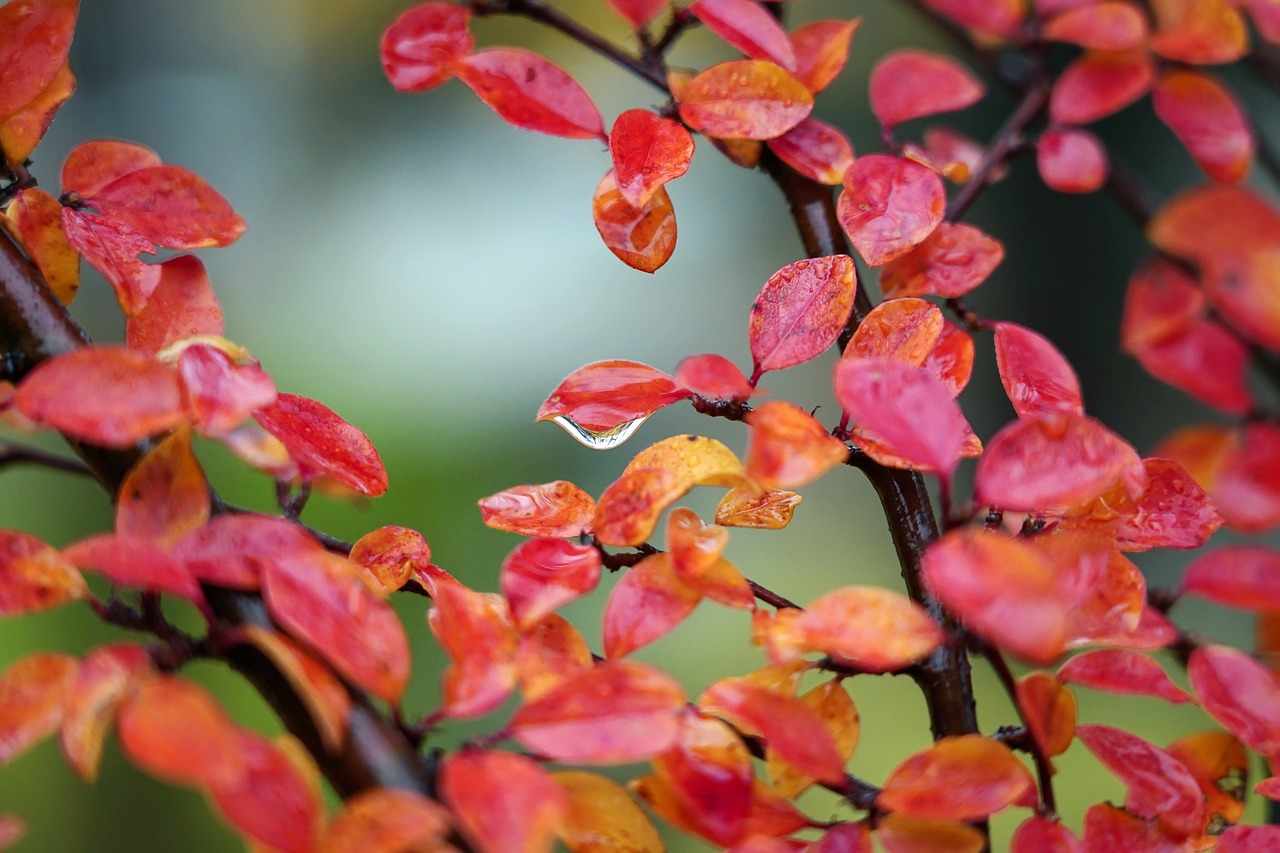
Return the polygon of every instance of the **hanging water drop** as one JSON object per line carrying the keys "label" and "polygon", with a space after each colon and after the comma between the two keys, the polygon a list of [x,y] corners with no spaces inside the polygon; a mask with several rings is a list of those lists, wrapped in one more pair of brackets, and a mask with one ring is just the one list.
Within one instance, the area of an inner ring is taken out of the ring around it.
{"label": "hanging water drop", "polygon": [[576,440],[587,447],[596,450],[609,450],[617,447],[626,442],[639,428],[647,420],[647,416],[642,416],[607,430],[598,431],[585,428],[567,416],[561,415],[551,419]]}

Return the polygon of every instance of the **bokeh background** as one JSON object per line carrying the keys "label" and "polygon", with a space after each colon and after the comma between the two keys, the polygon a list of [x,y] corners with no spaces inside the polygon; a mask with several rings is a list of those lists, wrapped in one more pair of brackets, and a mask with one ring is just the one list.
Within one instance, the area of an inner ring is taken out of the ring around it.
{"label": "bokeh background", "polygon": [[[681,405],[656,415],[625,450],[601,454],[579,446],[554,426],[531,422],[541,400],[570,370],[605,357],[636,359],[670,371],[688,353],[719,352],[748,367],[746,321],[751,300],[767,277],[802,251],[780,196],[764,175],[737,169],[704,144],[690,173],[670,187],[681,231],[674,259],[653,277],[626,268],[603,247],[591,223],[591,192],[609,163],[600,143],[554,139],[509,128],[456,81],[425,95],[396,95],[381,75],[377,45],[381,32],[408,4],[386,0],[223,0],[217,3],[115,0],[85,3],[71,59],[80,85],[34,158],[33,173],[56,194],[60,162],[77,142],[102,136],[138,141],[209,179],[249,221],[250,231],[232,248],[201,253],[226,311],[228,336],[252,349],[281,389],[318,398],[369,432],[392,475],[387,497],[355,505],[317,497],[304,517],[323,529],[351,540],[384,523],[408,524],[426,534],[438,563],[478,589],[496,589],[498,565],[517,539],[481,525],[476,500],[511,485],[567,478],[596,494],[614,479],[635,450],[676,432],[698,431],[745,449],[742,425],[707,421]],[[1117,346],[1126,277],[1148,251],[1137,229],[1105,193],[1081,198],[1050,193],[1025,159],[979,201],[968,219],[1006,242],[1008,259],[971,300],[984,313],[1030,325],[1054,340],[1081,373],[1088,409],[1145,451],[1178,426],[1215,415],[1146,376]],[[0,811],[25,815],[30,831],[18,851],[228,851],[242,848],[198,794],[159,785],[133,770],[111,744],[97,784],[80,784],[48,742],[0,770]],[[747,574],[801,602],[847,582],[897,586],[897,568],[876,498],[857,472],[845,469],[808,489],[793,526],[781,533],[735,532],[729,555]],[[809,0],[789,7],[796,20],[864,16],[845,74],[818,100],[816,115],[845,129],[860,153],[880,147],[865,95],[868,70],[881,55],[904,43],[949,51],[943,36],[900,3]],[[6,469],[0,477],[0,524],[28,530],[59,544],[110,527],[111,507],[95,485],[66,475]],[[929,738],[922,701],[908,679],[865,677],[849,682],[865,728],[850,769],[874,782]],[[716,677],[759,667],[745,616],[704,605],[686,625],[639,655],[672,671],[695,693]],[[569,69],[592,92],[608,123],[624,108],[659,105],[656,92],[560,36],[522,21],[483,19],[473,26],[480,45],[517,44],[541,51]],[[1116,153],[1162,198],[1201,177],[1144,102],[1099,126]],[[78,653],[120,634],[100,627],[83,607],[0,622],[0,667],[38,649]],[[1211,724],[1198,710],[1141,699],[1122,702],[1080,690],[1080,718],[1134,729],[1158,744]],[[1059,761],[1061,811],[1075,827],[1088,803],[1124,798],[1121,786],[1078,746]],[[406,703],[414,715],[435,707],[441,658],[424,624],[425,603],[412,598],[397,602],[414,642],[417,676]],[[964,409],[985,439],[1012,417],[985,338]],[[222,696],[239,721],[273,733],[281,727],[249,687],[219,665],[200,663],[187,670]],[[211,444],[201,448],[215,486],[231,501],[267,509],[273,488]],[[834,412],[826,361],[766,379],[771,394]],[[124,326],[106,285],[90,272],[74,311],[98,340],[120,339]],[[1249,645],[1250,621],[1218,609],[1183,604],[1176,614],[1211,638]],[[995,85],[982,104],[946,122],[979,138],[988,138],[1014,103]],[[600,0],[561,0],[557,5],[622,44],[628,33]],[[976,667],[984,731],[1016,720],[982,661]],[[676,62],[698,68],[733,54],[709,33],[694,31],[673,55]],[[1275,97],[1227,70],[1259,120],[1276,130]],[[591,641],[597,641],[603,590],[567,610]],[[1139,555],[1154,584],[1171,583],[1188,558],[1177,555]],[[443,745],[498,724],[496,717],[442,734]],[[830,797],[805,801],[819,819],[844,814]],[[690,505],[708,513],[718,495],[694,495]],[[1014,821],[996,820],[998,850]],[[679,839],[672,849],[704,849]]]}

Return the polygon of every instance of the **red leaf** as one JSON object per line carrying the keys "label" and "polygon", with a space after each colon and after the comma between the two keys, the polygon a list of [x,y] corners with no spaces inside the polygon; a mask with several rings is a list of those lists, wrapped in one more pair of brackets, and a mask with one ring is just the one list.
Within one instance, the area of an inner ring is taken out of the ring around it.
{"label": "red leaf", "polygon": [[444,705],[442,713],[450,718],[468,718],[488,713],[505,701],[516,683],[515,666],[516,638],[506,601],[497,596],[487,596],[469,589],[456,582],[437,583],[433,591],[434,605],[428,617],[428,624],[454,665],[444,673]]}
{"label": "red leaf", "polygon": [[479,500],[483,523],[492,528],[532,536],[573,538],[591,529],[596,506],[591,496],[572,483],[562,480],[540,485],[516,486]]}
{"label": "red leaf", "polygon": [[1238,545],[1221,547],[1197,557],[1188,569],[1180,587],[1181,593],[1196,595],[1222,605],[1260,612],[1280,612],[1280,553],[1267,547]]}
{"label": "red leaf", "polygon": [[116,532],[122,535],[149,541],[165,549],[171,548],[181,539],[208,522],[211,509],[209,486],[202,469],[191,448],[189,430],[183,429],[175,432],[157,444],[128,472],[118,490],[115,525]]}
{"label": "red leaf", "polygon": [[591,592],[599,582],[602,565],[600,553],[594,546],[576,544],[553,538],[538,538],[521,543],[503,562],[500,577],[500,588],[510,604],[511,612],[518,628],[526,629],[560,607]]}
{"label": "red leaf", "polygon": [[783,135],[767,141],[768,147],[784,162],[802,175],[818,182],[835,186],[841,184],[844,175],[854,162],[854,154],[852,146],[845,134],[836,127],[809,117]]}
{"label": "red leaf", "polygon": [[984,94],[985,88],[963,65],[948,56],[914,49],[903,49],[891,53],[880,60],[872,70],[869,84],[871,108],[881,125],[890,128],[916,118],[963,109],[977,102]]}
{"label": "red leaf", "polygon": [[1060,411],[1083,415],[1083,404],[1078,380],[1070,364],[1050,342],[1038,333],[1013,323],[1001,322],[995,325],[995,351],[999,373],[1009,399],[1020,417],[1033,417],[1039,414]]}
{"label": "red leaf", "polygon": [[99,571],[114,583],[154,592],[170,593],[198,604],[204,603],[204,596],[196,579],[182,562],[167,553],[158,545],[146,540],[118,534],[102,534],[84,539],[64,549],[66,558],[79,566]]}
{"label": "red leaf", "polygon": [[1051,128],[1042,133],[1036,147],[1038,172],[1047,186],[1057,191],[1067,193],[1090,193],[1099,189],[1105,184],[1109,174],[1109,164],[1106,151],[1099,139],[1089,131],[1076,128]]}
{"label": "red leaf", "polygon": [[371,788],[347,799],[326,829],[321,849],[326,853],[395,853],[418,846],[429,849],[442,843],[450,825],[449,813],[442,805],[417,792],[392,788]]}
{"label": "red leaf", "polygon": [[28,254],[35,263],[51,289],[62,304],[69,305],[77,293],[80,281],[80,257],[70,244],[63,226],[62,206],[54,197],[37,188],[28,188],[19,192],[6,211]]}
{"label": "red leaf", "polygon": [[743,834],[751,806],[754,775],[751,758],[740,736],[721,721],[690,713],[681,718],[679,740],[669,749],[653,758],[655,772],[677,798],[682,819],[692,831],[716,844],[731,845]]}
{"label": "red leaf", "polygon": [[138,259],[138,253],[155,254],[155,249],[145,237],[124,223],[112,218],[64,207],[62,211],[62,223],[68,242],[112,284],[118,301],[126,316],[132,316],[142,309],[159,283],[161,272],[159,266],[146,264]]}
{"label": "red leaf", "polygon": [[320,549],[310,553],[291,553],[266,559],[261,566],[263,597],[271,616],[286,630],[316,651],[341,674],[380,698],[397,703],[408,679],[410,662],[407,638],[397,616],[390,606],[375,596],[362,578],[357,568],[347,559]]}
{"label": "red leaf", "polygon": [[76,147],[67,157],[61,173],[61,181],[64,191],[75,191],[83,197],[91,196],[106,185],[127,174],[142,169],[161,165],[161,159],[153,150],[137,144],[114,140],[91,140]]}
{"label": "red leaf", "polygon": [[653,531],[662,512],[689,491],[692,484],[678,474],[659,468],[642,468],[622,474],[601,496],[593,523],[598,541],[604,544],[624,547],[638,545],[645,541]]}
{"label": "red leaf", "polygon": [[184,538],[173,547],[172,554],[184,563],[195,578],[216,585],[250,590],[259,588],[260,569],[262,562],[296,555],[305,555],[321,550],[321,546],[298,525],[281,518],[238,513],[220,515]]}
{"label": "red leaf", "polygon": [[1087,49],[1109,51],[1124,51],[1142,47],[1148,36],[1146,19],[1139,8],[1128,2],[1101,2],[1070,9],[1054,17],[1045,24],[1043,34],[1046,39],[1071,43]]}
{"label": "red leaf", "polygon": [[1230,528],[1244,532],[1266,531],[1280,520],[1280,431],[1264,422],[1247,423],[1241,430],[1204,426],[1187,428],[1173,435],[1157,448],[1157,452],[1182,464],[1207,491]]}
{"label": "red leaf", "polygon": [[1141,851],[1145,853],[1187,853],[1189,846],[1185,841],[1171,839],[1155,821],[1148,821],[1107,803],[1099,803],[1089,808],[1084,818],[1083,849],[1087,851]]}
{"label": "red leaf", "polygon": [[590,669],[594,664],[592,654],[581,635],[567,620],[556,614],[551,614],[519,635],[516,656],[516,666],[520,688],[526,700],[538,698],[557,685]]}
{"label": "red leaf", "polygon": [[1211,840],[1210,833],[1239,822],[1244,815],[1250,760],[1244,747],[1226,731],[1215,729],[1183,736],[1169,745],[1165,750],[1185,766],[1196,780],[1205,799],[1204,818],[1197,835],[1192,838],[1194,846],[1202,846],[1202,842]]}
{"label": "red leaf", "polygon": [[653,273],[669,260],[674,251],[677,237],[677,229],[674,208],[664,187],[658,186],[647,203],[637,208],[628,202],[610,172],[597,186],[593,200],[593,220],[607,248],[627,265],[642,272]]}
{"label": "red leaf", "polygon": [[753,59],[770,60],[791,72],[796,71],[796,55],[786,32],[774,17],[757,0],[697,0],[687,8],[704,24],[728,43]]}
{"label": "red leaf", "polygon": [[923,0],[927,7],[965,27],[1008,38],[1014,35],[1026,15],[1026,0]]}
{"label": "red leaf", "polygon": [[939,378],[948,389],[953,397],[957,397],[967,385],[972,373],[975,351],[973,338],[949,321],[945,321],[942,331],[935,346],[926,357],[923,366]]}
{"label": "red leaf", "polygon": [[762,140],[780,136],[793,128],[809,115],[813,107],[813,96],[800,82],[777,64],[764,60],[736,60],[715,65],[694,77],[680,93],[679,110],[681,118],[691,128],[713,137]]}
{"label": "red leaf", "polygon": [[1157,458],[1142,460],[1147,476],[1147,487],[1139,499],[1131,499],[1119,484],[1062,520],[1062,527],[1096,532],[1112,539],[1118,550],[1141,551],[1159,547],[1191,549],[1200,547],[1224,522],[1206,494],[1178,462]]}
{"label": "red leaf", "polygon": [[1090,724],[1077,727],[1077,736],[1094,755],[1125,783],[1127,789],[1125,808],[1145,818],[1159,818],[1161,824],[1177,837],[1184,838],[1198,832],[1203,816],[1203,798],[1196,780],[1183,765],[1163,750],[1132,734],[1107,726]]}
{"label": "red leaf", "polygon": [[590,97],[570,75],[540,55],[525,50],[510,48],[491,48],[462,57],[453,69],[457,77],[502,118],[516,127],[562,137],[582,139],[593,138],[605,139],[602,118]]}
{"label": "red leaf", "polygon": [[1153,92],[1153,105],[1157,114],[1179,139],[1193,159],[1213,180],[1225,183],[1234,183],[1243,179],[1247,173],[1253,158],[1255,142],[1249,121],[1237,100],[1226,86],[1207,74],[1193,71],[1174,70],[1164,74],[1157,80]]}
{"label": "red leaf", "polygon": [[105,739],[115,719],[120,702],[143,680],[153,675],[153,666],[145,648],[139,645],[121,644],[97,648],[83,660],[67,687],[66,713],[61,726],[60,739],[63,754],[82,781],[92,782],[96,778]]}
{"label": "red leaf", "polygon": [[1252,657],[1234,648],[1215,645],[1207,645],[1193,650],[1188,665],[1188,676],[1192,690],[1210,715],[1244,743],[1270,759],[1280,753],[1280,689],[1271,673]]}
{"label": "red leaf", "polygon": [[449,3],[427,2],[405,11],[383,33],[381,41],[381,59],[384,72],[396,90],[405,92],[424,91],[436,87],[452,77],[454,64],[472,51],[475,41],[469,29],[470,10]]}
{"label": "red leaf", "polygon": [[614,587],[605,606],[603,621],[603,639],[605,655],[609,658],[619,658],[655,641],[668,633],[691,613],[702,598],[700,590],[676,576],[669,554],[661,553],[648,556],[627,571]]}
{"label": "red leaf", "polygon": [[243,772],[231,778],[214,778],[209,794],[217,808],[237,830],[249,838],[282,853],[308,853],[316,848],[323,808],[317,792],[287,754],[264,737],[254,732],[239,731],[236,748],[242,758]]}
{"label": "red leaf", "polygon": [[83,578],[71,562],[55,549],[28,533],[0,528],[0,616],[10,616],[34,612],[86,597],[89,590]]}
{"label": "red leaf", "polygon": [[770,488],[799,488],[813,482],[834,467],[844,462],[850,453],[844,442],[832,436],[811,414],[791,403],[779,400],[766,402],[747,415],[746,420],[751,427],[747,458],[747,475],[761,485]]}
{"label": "red leaf", "polygon": [[150,242],[173,249],[189,249],[228,245],[240,237],[246,229],[245,222],[233,209],[227,200],[196,174],[178,166],[156,165],[129,172],[95,191],[86,201],[106,216],[133,229]]}
{"label": "red leaf", "polygon": [[271,405],[277,398],[276,386],[267,374],[254,364],[234,364],[228,355],[215,347],[198,344],[184,348],[178,359],[178,372],[183,384],[184,398],[197,430],[204,434],[217,436],[233,430],[257,410]]}
{"label": "red leaf", "polygon": [[639,29],[653,20],[670,6],[671,0],[607,0],[609,6],[635,29]]}
{"label": "red leaf", "polygon": [[255,412],[253,417],[264,429],[282,442],[307,479],[324,474],[364,495],[375,496],[383,494],[387,488],[387,475],[378,453],[366,435],[319,402],[296,395],[279,393],[274,403]]}
{"label": "red leaf", "polygon": [[959,407],[942,381],[924,369],[888,358],[852,358],[839,360],[835,369],[835,393],[841,406],[866,437],[889,446],[895,454],[912,466],[936,472],[945,479],[950,477],[970,430]]}
{"label": "red leaf", "polygon": [[689,396],[689,392],[679,387],[673,379],[663,372],[642,363],[622,360],[594,362],[576,370],[560,383],[539,408],[535,421],[565,417],[581,428],[593,432],[608,432],[651,414]]}
{"label": "red leaf", "polygon": [[159,264],[159,281],[143,307],[126,321],[126,342],[129,347],[155,354],[184,338],[200,335],[220,336],[223,331],[223,314],[202,263],[197,257],[182,255]]}
{"label": "red leaf", "polygon": [[1033,814],[1021,823],[1015,831],[1010,843],[1010,853],[1083,853],[1080,843],[1068,829],[1056,820]]}
{"label": "red leaf", "polygon": [[807,23],[796,28],[790,36],[797,62],[794,76],[811,92],[815,94],[825,88],[844,68],[850,50],[851,40],[862,22],[860,18],[851,20],[824,20]]}
{"label": "red leaf", "polygon": [[645,760],[671,746],[677,739],[679,715],[687,700],[684,691],[672,678],[647,665],[624,661],[608,661],[567,680],[519,709],[508,724],[513,737],[528,749],[561,762],[583,764],[621,764]]}
{"label": "red leaf", "polygon": [[744,401],[752,395],[754,390],[740,370],[725,357],[713,353],[686,357],[677,366],[674,377],[677,385],[704,399],[711,400]]}
{"label": "red leaf", "polygon": [[1004,248],[1001,243],[973,226],[961,223],[942,222],[923,242],[906,254],[881,267],[879,285],[885,299],[926,295],[936,295],[948,298],[961,297],[985,281],[1004,259]]}
{"label": "red leaf", "polygon": [[942,221],[945,205],[945,192],[937,172],[912,160],[880,154],[859,157],[845,176],[843,192],[839,195],[838,212],[840,223],[852,242],[869,266],[878,267],[905,255],[925,240]]}
{"label": "red leaf", "polygon": [[1072,658],[1059,669],[1058,676],[1063,682],[1080,684],[1110,693],[1125,695],[1142,695],[1160,698],[1175,704],[1194,702],[1192,697],[1173,683],[1160,665],[1149,657],[1136,651],[1121,649],[1101,649],[1083,653]]}
{"label": "red leaf", "polygon": [[649,110],[631,109],[618,116],[609,134],[609,144],[618,191],[633,208],[644,208],[664,184],[685,174],[689,167],[695,148],[693,137],[682,125],[670,119],[661,117]]}
{"label": "red leaf", "polygon": [[529,758],[507,752],[466,750],[445,757],[440,770],[440,791],[442,799],[450,808],[466,841],[480,853],[537,853],[551,848],[554,831],[569,808],[566,795],[547,772]]}
{"label": "red leaf", "polygon": [[1280,827],[1272,825],[1256,826],[1239,825],[1228,828],[1220,835],[1214,848],[1215,853],[1266,853],[1280,845]]}
{"label": "red leaf", "polygon": [[816,357],[834,343],[845,324],[852,309],[857,283],[853,260],[844,254],[825,257],[798,261],[781,268],[767,281],[752,306],[748,330],[756,378],[764,371],[788,368]]}
{"label": "red leaf", "polygon": [[1147,236],[1157,247],[1175,256],[1195,261],[1208,266],[1221,254],[1244,256],[1271,251],[1280,240],[1280,215],[1269,202],[1246,187],[1206,184],[1182,192],[1166,203],[1147,225]]}
{"label": "red leaf", "polygon": [[62,723],[67,700],[78,666],[76,659],[61,654],[39,653],[14,662],[0,677],[0,766],[6,764],[57,730]]}
{"label": "red leaf", "polygon": [[244,756],[240,747],[241,733],[212,695],[195,683],[167,675],[159,675],[142,683],[120,708],[117,729],[121,747],[132,762],[146,772],[170,783],[208,788],[217,781],[233,782],[245,773]]}
{"label": "red leaf", "polygon": [[972,820],[985,817],[1019,801],[1034,785],[1031,775],[1007,746],[977,734],[942,738],[899,764],[889,775],[876,799],[879,808],[923,818],[939,820]]}
{"label": "red leaf", "polygon": [[1146,94],[1152,85],[1153,72],[1150,58],[1143,50],[1124,53],[1087,53],[1077,59],[1066,68],[1055,83],[1050,97],[1050,117],[1054,124],[1082,125],[1091,123],[1121,110]]}
{"label": "red leaf", "polygon": [[0,13],[0,76],[0,119],[8,118],[39,95],[53,79],[67,58],[79,7],[79,0],[42,0],[42,2],[8,3]]}

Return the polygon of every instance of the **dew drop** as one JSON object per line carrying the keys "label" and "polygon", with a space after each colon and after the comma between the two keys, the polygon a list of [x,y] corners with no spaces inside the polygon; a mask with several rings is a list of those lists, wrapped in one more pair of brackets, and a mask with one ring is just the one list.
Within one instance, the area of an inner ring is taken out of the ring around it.
{"label": "dew drop", "polygon": [[567,416],[561,415],[551,419],[577,441],[587,447],[596,450],[609,450],[619,446],[627,441],[647,419],[647,415],[640,417],[608,430],[596,431],[585,428]]}

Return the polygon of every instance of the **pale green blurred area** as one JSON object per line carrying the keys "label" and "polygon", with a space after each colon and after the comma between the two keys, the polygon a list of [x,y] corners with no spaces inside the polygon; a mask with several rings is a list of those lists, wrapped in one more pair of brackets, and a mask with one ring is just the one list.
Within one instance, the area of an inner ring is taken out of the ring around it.
{"label": "pale green blurred area", "polygon": [[[475,500],[511,485],[569,479],[596,494],[618,474],[633,451],[676,432],[699,431],[745,450],[742,425],[707,421],[681,406],[659,413],[622,452],[596,454],[532,417],[542,399],[568,372],[592,360],[627,357],[670,370],[688,353],[719,352],[748,367],[746,317],[752,298],[772,271],[799,257],[800,247],[779,195],[762,175],[733,168],[707,144],[672,192],[681,235],[674,259],[653,277],[624,268],[601,244],[590,220],[590,194],[609,163],[600,143],[554,139],[509,128],[455,81],[429,94],[396,95],[381,76],[378,35],[406,4],[382,1],[229,0],[202,4],[139,0],[86,1],[72,59],[80,86],[33,162],[42,185],[56,193],[60,162],[77,142],[98,136],[136,140],[209,179],[249,221],[250,231],[232,248],[201,253],[226,310],[228,336],[251,348],[282,389],[320,399],[370,433],[390,470],[391,490],[384,499],[353,505],[316,498],[305,514],[310,523],[351,540],[384,523],[411,525],[426,534],[438,563],[479,589],[495,589],[500,562],[517,539],[482,527]],[[972,301],[981,311],[1036,327],[1058,343],[1080,371],[1090,411],[1148,450],[1174,427],[1213,415],[1147,377],[1116,345],[1125,279],[1145,250],[1134,227],[1106,197],[1056,197],[1040,186],[1030,162],[1019,161],[1010,179],[986,193],[969,218],[1005,241],[1009,258]],[[52,743],[0,769],[0,811],[24,815],[31,829],[18,851],[224,851],[242,848],[196,793],[159,786],[131,769],[112,743],[97,783],[86,787],[67,770]],[[790,530],[735,532],[729,555],[753,578],[803,603],[833,586],[860,582],[897,587],[897,568],[878,504],[859,474],[844,469],[810,488]],[[865,99],[865,74],[879,55],[902,43],[949,47],[894,2],[811,2],[793,4],[795,20],[864,15],[850,67],[818,101],[818,115],[845,128],[861,152],[879,148]],[[96,486],[64,475],[7,469],[0,478],[0,522],[63,543],[110,526],[110,506]],[[695,694],[716,677],[747,672],[763,664],[744,616],[704,605],[688,623],[638,656],[669,669]],[[919,693],[906,678],[864,677],[848,682],[863,717],[863,738],[850,769],[874,783],[929,737]],[[559,37],[521,22],[482,20],[474,24],[480,45],[517,44],[542,51],[578,75],[610,121],[624,108],[659,105],[658,93]],[[1161,198],[1198,176],[1144,104],[1102,127]],[[81,606],[0,623],[0,667],[37,649],[80,653],[120,634],[104,630]],[[1081,719],[1134,730],[1158,744],[1212,724],[1198,711],[1145,699],[1122,701],[1080,690]],[[1061,811],[1074,827],[1090,802],[1123,799],[1121,786],[1078,746],[1059,761]],[[410,715],[433,709],[441,657],[425,626],[422,600],[397,600],[412,638],[417,675],[406,702]],[[976,377],[963,406],[984,439],[1012,417],[984,339]],[[280,725],[238,676],[207,662],[188,672],[214,689],[241,723],[275,733]],[[214,446],[202,447],[213,483],[231,501],[266,508],[272,487]],[[764,381],[772,395],[834,413],[824,361]],[[105,285],[90,275],[74,312],[98,340],[119,339],[123,326]],[[1209,637],[1248,646],[1251,620],[1213,608],[1182,605],[1177,613]],[[976,662],[983,731],[1017,721],[987,667]],[[1000,90],[953,123],[980,138],[988,137],[1013,104]],[[558,5],[622,44],[627,33],[601,2],[569,0]],[[733,54],[705,32],[695,32],[678,49],[675,60],[699,67]],[[608,580],[594,597],[566,610],[595,646]],[[1178,554],[1138,557],[1157,585],[1171,583],[1187,559]],[[804,801],[819,820],[850,815],[828,796]],[[500,725],[497,717],[446,730],[442,744]],[[1274,103],[1246,88],[1257,114],[1275,121]],[[694,495],[689,504],[709,513],[718,495]],[[998,850],[1015,818],[995,821]],[[682,838],[672,849],[703,849]]]}

